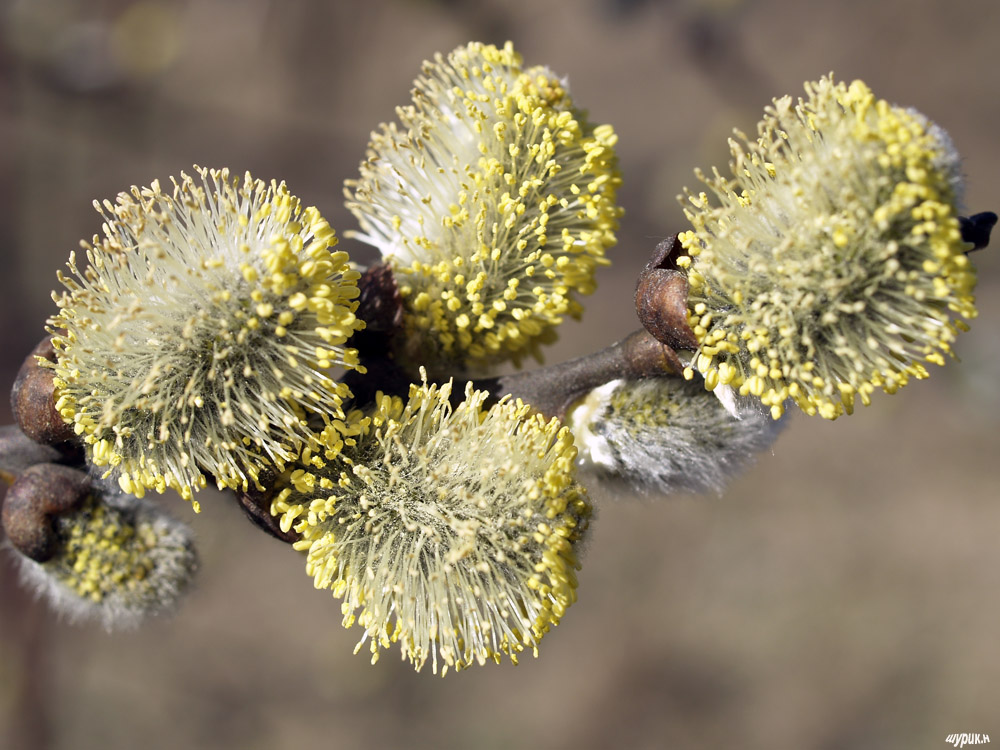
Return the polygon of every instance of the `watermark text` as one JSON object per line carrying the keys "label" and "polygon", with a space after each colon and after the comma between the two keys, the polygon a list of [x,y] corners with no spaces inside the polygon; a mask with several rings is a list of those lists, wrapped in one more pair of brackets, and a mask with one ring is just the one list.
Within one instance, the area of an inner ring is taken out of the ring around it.
{"label": "watermark text", "polygon": [[969,745],[985,744],[990,743],[990,737],[988,734],[968,733],[962,733],[958,734],[951,734],[946,737],[946,741],[955,747],[960,748]]}

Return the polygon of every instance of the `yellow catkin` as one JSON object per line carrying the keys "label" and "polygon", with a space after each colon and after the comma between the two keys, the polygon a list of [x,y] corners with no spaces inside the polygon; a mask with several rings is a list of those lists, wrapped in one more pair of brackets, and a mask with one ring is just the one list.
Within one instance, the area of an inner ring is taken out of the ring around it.
{"label": "yellow catkin", "polygon": [[359,368],[358,353],[346,345],[351,335],[365,325],[355,317],[358,274],[345,253],[335,250],[336,234],[315,208],[304,208],[284,185],[195,167],[197,178],[184,175],[167,191],[156,182],[96,205],[104,219],[104,236],[85,244],[86,264],[78,268],[76,254],[70,255],[69,275],[59,274],[66,291],[53,295],[60,312],[48,322],[56,352],[57,409],[85,440],[91,462],[117,474],[123,490],[136,495],[173,488],[189,499],[211,476],[221,486],[244,489],[257,483],[261,470],[281,468],[310,437],[304,412],[318,412],[334,422],[343,418],[341,402],[350,394],[333,368]]}
{"label": "yellow catkin", "polygon": [[614,148],[617,138],[610,126],[593,126],[573,104],[564,83],[545,67],[525,68],[509,42],[503,49],[474,42],[426,64],[414,90],[412,106],[399,109],[400,126],[389,124],[374,133],[358,179],[347,183],[348,204],[363,228],[357,237],[378,247],[397,273],[405,305],[406,351],[421,362],[484,364],[517,357],[554,338],[555,328],[566,315],[576,316],[582,311],[576,296],[593,292],[595,271],[614,242],[620,211],[615,199],[620,178]]}
{"label": "yellow catkin", "polygon": [[701,371],[709,388],[722,383],[759,398],[778,417],[789,399],[808,413],[832,419],[868,402],[877,387],[891,394],[911,379],[927,377],[926,363],[942,364],[964,322],[976,316],[973,294],[975,274],[965,254],[970,246],[962,240],[956,206],[961,192],[959,158],[945,132],[918,113],[877,99],[863,82],[836,83],[829,77],[806,85],[807,98],[796,103],[786,96],[767,109],[755,141],[741,135],[732,141],[732,177],[698,175],[719,201],[714,207],[706,194],[688,192],[681,200],[694,229],[679,236],[689,255],[684,260],[690,286],[688,321],[702,345],[692,367]]}
{"label": "yellow catkin", "polygon": [[400,643],[402,656],[420,670],[429,660],[435,673],[517,656],[524,649],[533,650],[576,599],[576,545],[587,526],[590,510],[584,491],[574,481],[576,451],[571,434],[555,420],[546,421],[521,402],[503,401],[486,411],[484,393],[467,388],[464,401],[453,408],[450,403],[451,386],[412,386],[408,400],[380,395],[355,446],[344,448],[332,462],[317,462],[287,474],[271,509],[282,524],[302,535],[295,547],[307,553],[307,570],[318,588],[327,588],[343,600],[344,626],[361,625],[373,659],[393,643]]}

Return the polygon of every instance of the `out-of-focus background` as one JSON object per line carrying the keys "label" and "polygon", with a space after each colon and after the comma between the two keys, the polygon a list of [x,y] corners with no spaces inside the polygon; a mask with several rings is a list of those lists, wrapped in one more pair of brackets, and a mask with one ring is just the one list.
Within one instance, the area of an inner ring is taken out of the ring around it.
{"label": "out-of-focus background", "polygon": [[[176,616],[123,636],[61,624],[17,587],[9,565],[0,566],[0,743],[15,750],[105,748],[701,748],[940,748],[951,733],[980,732],[1000,740],[1000,510],[996,432],[1000,406],[1000,248],[979,254],[981,316],[956,346],[962,362],[834,424],[796,416],[772,450],[720,497],[603,497],[580,577],[580,600],[541,645],[540,658],[440,677],[414,671],[389,651],[375,668],[351,652],[360,632],[341,628],[339,603],[313,587],[297,554],[257,532],[230,502],[206,496],[200,518],[175,496],[162,499],[197,530],[203,563],[198,586]],[[765,103],[833,70],[840,79],[864,78],[880,97],[915,107],[948,129],[965,160],[969,212],[1000,209],[1000,76],[1000,4],[992,0],[670,0],[368,0],[361,2],[266,0],[8,0],[0,5],[0,383],[8,388],[23,357],[41,336],[57,271],[80,240],[100,230],[90,202],[202,163],[282,179],[308,204],[317,204],[341,235],[355,225],[342,200],[342,180],[355,175],[370,131],[404,102],[422,60],[471,40],[514,43],[529,64],[546,64],[569,79],[577,103],[618,131],[625,213],[618,246],[581,323],[568,323],[548,361],[579,355],[636,328],[631,298],[635,275],[657,241],[685,226],[675,197],[698,166],[725,165],[730,128],[752,130]],[[342,245],[364,263],[370,252],[345,240]]]}

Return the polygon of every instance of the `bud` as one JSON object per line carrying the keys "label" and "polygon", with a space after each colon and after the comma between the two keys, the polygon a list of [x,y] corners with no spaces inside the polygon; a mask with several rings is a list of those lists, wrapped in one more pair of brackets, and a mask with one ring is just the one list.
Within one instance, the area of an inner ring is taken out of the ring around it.
{"label": "bud", "polygon": [[51,367],[43,367],[38,360],[55,361],[55,352],[50,339],[46,337],[26,358],[19,371],[11,392],[11,406],[14,419],[26,436],[39,443],[47,445],[59,445],[72,441],[76,437],[72,425],[65,422],[55,407],[55,391],[54,376]]}
{"label": "bud", "polygon": [[[49,602],[51,607],[72,622],[98,621],[109,631],[133,627],[148,616],[172,610],[192,580],[197,567],[192,535],[187,527],[168,517],[154,505],[122,493],[111,493],[95,485],[87,492],[77,495],[60,512],[37,516],[44,522],[48,547],[42,560],[18,552],[23,583]],[[53,504],[53,498],[45,495],[39,484],[33,498],[35,507],[44,508]],[[34,467],[24,474],[35,471],[72,470],[49,465]],[[24,476],[10,490],[16,495]],[[10,528],[5,504],[4,525]]]}
{"label": "bud", "polygon": [[733,404],[731,410],[700,384],[673,377],[657,377],[638,380],[616,380],[594,390],[571,409],[566,419],[580,449],[581,469],[604,481],[621,482],[641,491],[659,493],[721,491],[728,479],[752,461],[755,454],[771,445],[783,427],[784,421],[776,422],[749,403]]}
{"label": "bud", "polygon": [[54,526],[57,518],[76,509],[92,494],[91,482],[87,474],[74,468],[53,463],[38,463],[22,470],[16,477],[8,490],[2,506],[2,519],[4,531],[10,543],[22,554],[38,562],[45,562],[58,553],[59,542]]}

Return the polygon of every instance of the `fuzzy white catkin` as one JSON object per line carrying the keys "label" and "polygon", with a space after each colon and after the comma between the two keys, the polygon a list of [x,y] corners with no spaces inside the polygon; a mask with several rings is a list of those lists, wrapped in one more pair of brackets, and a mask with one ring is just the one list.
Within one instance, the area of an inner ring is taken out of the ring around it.
{"label": "fuzzy white catkin", "polygon": [[771,445],[783,427],[784,420],[775,421],[758,406],[741,399],[734,405],[725,405],[700,382],[666,377],[631,381],[615,380],[593,391],[572,409],[567,420],[578,444],[581,469],[600,483],[623,483],[638,491],[667,494],[681,491],[720,492],[728,479],[751,462],[755,454]]}
{"label": "fuzzy white catkin", "polygon": [[57,555],[41,564],[11,549],[18,559],[22,583],[70,623],[99,622],[108,632],[133,629],[148,617],[173,611],[190,585],[199,566],[192,533],[188,526],[170,517],[154,504],[122,493],[96,489],[82,507],[55,520],[55,529],[61,545]]}

